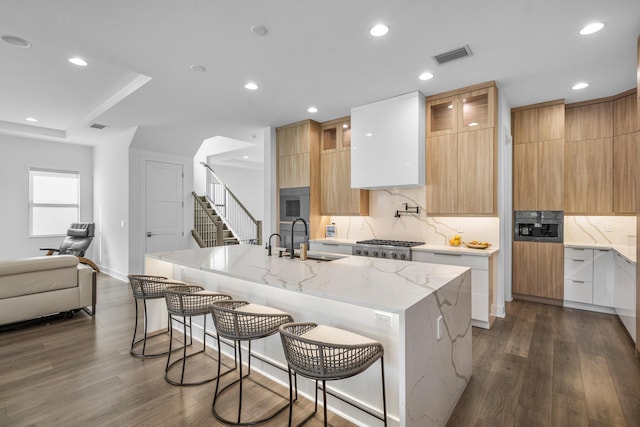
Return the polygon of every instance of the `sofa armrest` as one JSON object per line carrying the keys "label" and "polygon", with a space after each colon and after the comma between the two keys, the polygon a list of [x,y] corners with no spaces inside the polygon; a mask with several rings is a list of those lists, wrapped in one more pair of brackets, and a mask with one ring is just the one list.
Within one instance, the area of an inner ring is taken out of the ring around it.
{"label": "sofa armrest", "polygon": [[26,273],[49,270],[60,269],[77,266],[78,265],[78,261],[77,257],[69,255],[60,255],[55,257],[49,256],[44,256],[25,258],[13,260],[6,260],[0,261],[0,276],[12,275]]}
{"label": "sofa armrest", "polygon": [[96,279],[97,273],[89,266],[81,264],[78,264],[78,282],[80,302],[81,307],[92,307],[90,315],[94,315],[97,298],[96,293]]}

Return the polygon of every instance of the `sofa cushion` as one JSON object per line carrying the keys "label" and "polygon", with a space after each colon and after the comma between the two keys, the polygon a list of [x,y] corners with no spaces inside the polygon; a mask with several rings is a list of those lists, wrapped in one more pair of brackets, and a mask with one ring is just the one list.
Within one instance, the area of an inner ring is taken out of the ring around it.
{"label": "sofa cushion", "polygon": [[0,261],[0,298],[7,298],[74,287],[78,287],[78,259],[74,256],[59,255],[61,256],[50,256],[29,258],[7,261]]}

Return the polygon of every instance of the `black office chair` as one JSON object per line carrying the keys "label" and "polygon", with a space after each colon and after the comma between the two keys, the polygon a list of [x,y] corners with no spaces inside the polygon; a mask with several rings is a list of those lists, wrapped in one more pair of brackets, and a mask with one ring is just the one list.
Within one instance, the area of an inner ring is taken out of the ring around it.
{"label": "black office chair", "polygon": [[101,272],[94,262],[84,257],[86,251],[90,245],[95,233],[95,223],[74,223],[67,229],[67,236],[63,241],[58,249],[50,248],[41,248],[39,249],[48,251],[45,255],[52,255],[56,253],[59,255],[76,255],[81,263],[91,266],[96,272]]}

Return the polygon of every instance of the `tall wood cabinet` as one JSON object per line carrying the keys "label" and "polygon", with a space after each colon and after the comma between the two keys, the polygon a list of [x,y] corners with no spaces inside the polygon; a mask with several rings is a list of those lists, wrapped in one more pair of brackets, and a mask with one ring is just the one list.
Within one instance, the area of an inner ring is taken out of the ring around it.
{"label": "tall wood cabinet", "polygon": [[369,215],[369,190],[351,189],[351,127],[349,117],[345,117],[321,124],[321,153],[320,157],[321,171],[321,214],[326,215]]}
{"label": "tall wood cabinet", "polygon": [[487,215],[496,215],[497,157],[497,90],[494,81],[428,97],[426,103],[426,181],[427,187],[426,209],[428,214]]}
{"label": "tall wood cabinet", "polygon": [[563,210],[564,185],[564,100],[559,100],[546,103],[512,109],[513,151],[513,210]]}
{"label": "tall wood cabinet", "polygon": [[603,102],[586,102],[567,105],[565,114],[566,120],[565,143],[565,214],[590,215],[604,215],[613,214],[613,102],[608,99]]}
{"label": "tall wood cabinet", "polygon": [[310,218],[309,227],[310,238],[320,238],[324,237],[325,226],[329,219],[322,216],[320,210],[321,187],[320,182],[321,178],[320,161],[320,124],[311,120],[307,120],[276,128],[277,169],[278,189],[301,187],[310,187]]}
{"label": "tall wood cabinet", "polygon": [[635,214],[637,202],[637,175],[640,171],[637,165],[636,157],[638,152],[637,107],[636,90],[632,90],[621,95],[613,101],[613,161],[614,165],[613,176],[613,211],[620,214]]}

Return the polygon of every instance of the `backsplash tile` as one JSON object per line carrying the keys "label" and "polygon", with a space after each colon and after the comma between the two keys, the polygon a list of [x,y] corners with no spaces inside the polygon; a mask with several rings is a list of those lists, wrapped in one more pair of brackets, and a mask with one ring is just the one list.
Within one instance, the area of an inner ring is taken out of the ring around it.
{"label": "backsplash tile", "polygon": [[629,246],[635,246],[636,242],[636,216],[565,216],[564,225],[565,225],[564,234],[565,243],[606,244],[613,244]]}
{"label": "backsplash tile", "polygon": [[[497,247],[499,241],[500,220],[496,217],[432,217],[425,214],[426,196],[426,189],[393,189],[391,190],[373,190],[369,192],[370,202],[370,215],[365,217],[332,216],[330,221],[336,223],[337,238],[359,240],[376,238],[385,239],[420,241],[431,244],[448,244],[448,240],[458,233],[464,241],[476,240],[488,242]],[[420,207],[420,214],[404,214],[399,218],[394,217],[396,210],[404,210],[404,203]]]}

